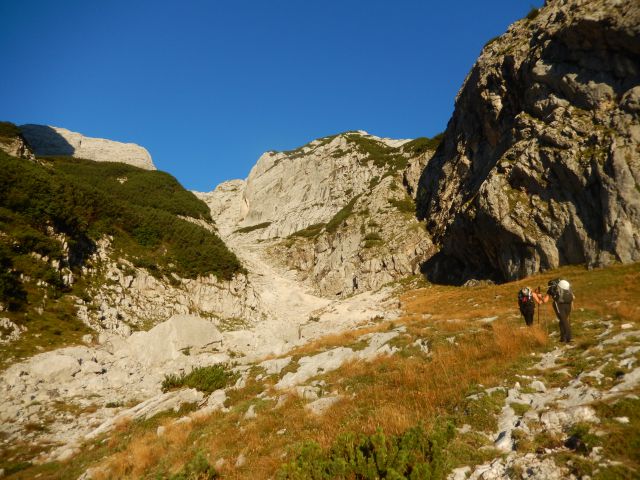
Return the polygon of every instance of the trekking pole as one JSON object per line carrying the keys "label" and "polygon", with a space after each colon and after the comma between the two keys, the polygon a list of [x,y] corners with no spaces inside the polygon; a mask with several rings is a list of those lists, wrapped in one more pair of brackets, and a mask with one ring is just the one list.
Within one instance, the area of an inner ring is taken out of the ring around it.
{"label": "trekking pole", "polygon": [[[540,312],[541,304],[538,304],[537,307],[537,321],[539,327],[540,325]],[[540,286],[538,286],[537,290],[538,298],[541,290],[540,287]],[[536,303],[538,303],[537,300]]]}

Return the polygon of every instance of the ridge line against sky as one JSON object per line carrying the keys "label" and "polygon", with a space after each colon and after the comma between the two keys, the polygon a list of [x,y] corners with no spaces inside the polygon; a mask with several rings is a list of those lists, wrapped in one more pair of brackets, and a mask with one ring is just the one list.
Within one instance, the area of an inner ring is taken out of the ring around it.
{"label": "ridge line against sky", "polygon": [[5,69],[0,84],[1,119],[19,124],[38,123],[62,127],[89,136],[136,143],[149,150],[157,167],[172,174],[188,189],[208,191],[224,180],[246,177],[258,158],[264,151],[293,149],[317,138],[350,130],[365,130],[380,137],[407,138],[435,135],[446,128],[458,90],[485,43],[543,2],[539,0],[488,0],[484,2],[350,1],[337,2],[253,1],[222,2],[201,0],[154,2],[147,0],[131,3],[120,0],[106,2],[27,0],[0,3],[0,18],[4,19],[0,40]]}

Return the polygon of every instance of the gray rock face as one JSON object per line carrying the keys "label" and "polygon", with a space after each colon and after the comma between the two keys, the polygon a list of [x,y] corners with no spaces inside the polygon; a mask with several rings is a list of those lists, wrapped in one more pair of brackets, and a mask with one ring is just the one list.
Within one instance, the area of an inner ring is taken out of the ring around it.
{"label": "gray rock face", "polygon": [[31,150],[22,137],[18,136],[18,137],[9,138],[0,136],[0,149],[9,155],[16,157],[21,158],[32,160],[35,158]]}
{"label": "gray rock face", "polygon": [[631,262],[640,260],[640,4],[631,0],[560,0],[548,2],[534,19],[523,19],[513,24],[502,37],[486,45],[459,92],[453,117],[449,123],[443,142],[421,176],[417,201],[418,210],[441,250],[426,266],[433,281],[461,282],[468,277],[510,280],[565,264],[606,265],[612,261]]}
{"label": "gray rock face", "polygon": [[79,133],[73,132],[63,128],[30,124],[20,126],[21,133],[35,153],[42,156],[59,155],[70,156],[97,161],[104,161],[126,163],[143,169],[156,170],[149,153],[144,147],[131,143],[124,143],[98,138],[86,137]]}
{"label": "gray rock face", "polygon": [[420,172],[433,151],[426,151],[418,154],[402,147],[409,141],[381,138],[359,131],[321,138],[290,152],[268,152],[261,156],[246,181],[235,180],[221,184],[212,192],[199,195],[210,207],[220,233],[227,243],[238,250],[248,249],[259,251],[268,262],[286,270],[296,272],[298,280],[308,285],[319,295],[333,298],[376,289],[387,283],[419,271],[421,261],[433,250],[429,237],[416,219],[412,197],[415,193]]}

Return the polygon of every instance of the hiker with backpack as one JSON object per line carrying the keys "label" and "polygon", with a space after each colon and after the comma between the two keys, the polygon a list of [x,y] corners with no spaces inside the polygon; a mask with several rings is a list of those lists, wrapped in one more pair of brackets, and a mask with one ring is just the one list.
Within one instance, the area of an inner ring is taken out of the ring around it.
{"label": "hiker with backpack", "polygon": [[559,321],[560,335],[560,342],[571,343],[571,329],[569,321],[569,317],[572,307],[572,303],[575,298],[570,284],[567,280],[561,279],[555,279],[548,282],[548,289],[543,301],[544,303],[548,302],[549,298],[553,298],[553,309]]}
{"label": "hiker with backpack", "polygon": [[524,318],[527,326],[532,326],[535,312],[536,303],[539,304],[543,303],[542,297],[535,291],[529,287],[523,287],[518,293],[518,303],[520,311]]}

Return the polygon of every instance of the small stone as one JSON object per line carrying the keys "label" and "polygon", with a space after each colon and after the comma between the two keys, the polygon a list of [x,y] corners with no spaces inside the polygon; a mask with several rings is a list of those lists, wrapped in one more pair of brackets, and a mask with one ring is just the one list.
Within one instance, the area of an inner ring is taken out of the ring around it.
{"label": "small stone", "polygon": [[627,424],[630,422],[628,417],[624,416],[626,417],[615,417],[614,420],[622,424]]}
{"label": "small stone", "polygon": [[166,427],[164,426],[158,426],[156,432],[157,436],[159,437],[163,436],[166,431]]}
{"label": "small stone", "polygon": [[256,412],[255,411],[255,406],[253,405],[251,405],[244,415],[244,419],[247,420],[255,419],[257,416]]}
{"label": "small stone", "polygon": [[240,468],[244,466],[246,463],[246,458],[244,454],[240,454],[237,458],[235,465],[236,468]]}
{"label": "small stone", "polygon": [[175,424],[188,424],[192,423],[192,421],[191,417],[187,416],[184,416],[175,421]]}
{"label": "small stone", "polygon": [[64,450],[57,456],[56,460],[60,462],[64,462],[69,460],[76,454],[76,450],[72,448],[68,448]]}
{"label": "small stone", "polygon": [[633,328],[633,324],[627,323],[621,325],[621,329],[626,330],[624,329],[629,329]]}
{"label": "small stone", "polygon": [[467,476],[471,471],[471,467],[469,466],[463,466],[465,467],[461,467],[453,469],[451,473],[447,478],[449,479],[447,480],[464,480],[468,477]]}
{"label": "small stone", "polygon": [[286,428],[284,428],[279,430],[275,433],[278,435],[284,435],[286,432]]}
{"label": "small stone", "polygon": [[214,467],[217,470],[219,470],[225,465],[226,461],[224,458],[220,458],[215,462]]}
{"label": "small stone", "polygon": [[539,380],[534,380],[536,381],[531,382],[530,386],[538,392],[543,393],[541,392],[546,392],[546,387],[543,382]]}

